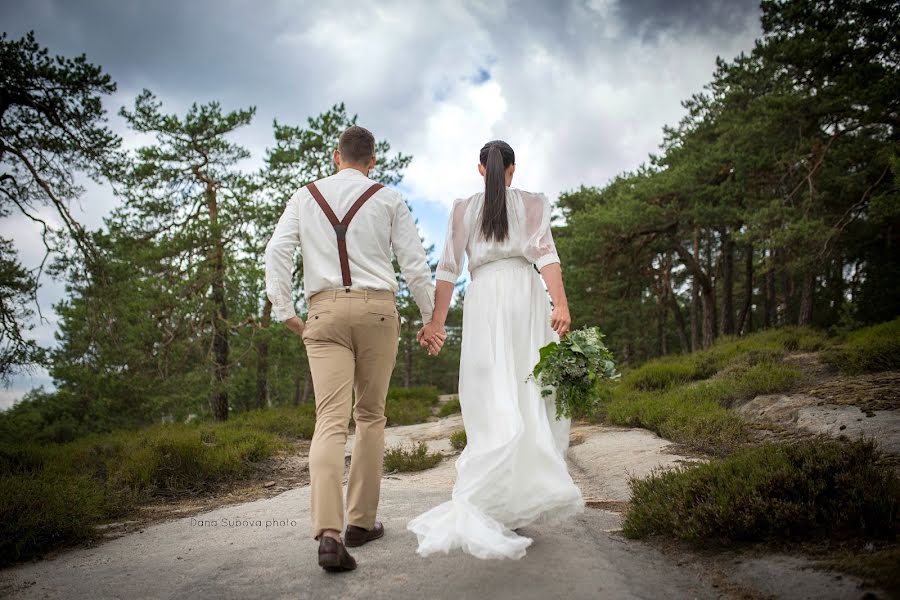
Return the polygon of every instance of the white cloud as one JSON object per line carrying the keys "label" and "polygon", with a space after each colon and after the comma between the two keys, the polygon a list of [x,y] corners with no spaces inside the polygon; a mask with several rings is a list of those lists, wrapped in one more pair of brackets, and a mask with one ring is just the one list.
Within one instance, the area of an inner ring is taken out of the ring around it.
{"label": "white cloud", "polygon": [[[741,31],[708,29],[703,35],[683,27],[660,31],[652,37],[634,34],[617,18],[616,3],[600,0],[585,4],[493,3],[489,6],[451,1],[431,4],[399,2],[360,9],[351,16],[324,9],[297,32],[282,36],[281,42],[314,57],[327,56],[327,77],[315,84],[327,90],[326,96],[345,99],[365,124],[415,158],[403,183],[411,198],[449,205],[455,198],[476,191],[481,182],[473,168],[482,143],[498,137],[508,140],[517,152],[517,186],[548,192],[551,197],[582,184],[600,185],[623,170],[636,168],[660,144],[662,125],[676,123],[683,113],[680,103],[710,79],[717,53],[728,58],[750,48],[759,31],[758,16],[750,13]],[[483,68],[491,74],[488,82],[479,82],[475,76]]]}
{"label": "white cloud", "polygon": [[433,111],[422,125],[411,151],[415,158],[406,172],[404,183],[414,197],[423,198],[448,205],[455,199],[477,191],[480,184],[480,177],[477,172],[478,154],[483,144],[494,137],[494,129],[507,110],[507,103],[497,82],[489,81],[479,84],[463,83],[454,88],[447,98],[436,102]]}

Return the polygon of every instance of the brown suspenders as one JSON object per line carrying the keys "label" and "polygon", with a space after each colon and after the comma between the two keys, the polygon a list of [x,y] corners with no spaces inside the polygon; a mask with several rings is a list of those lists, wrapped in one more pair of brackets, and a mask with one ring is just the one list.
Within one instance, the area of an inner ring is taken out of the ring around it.
{"label": "brown suspenders", "polygon": [[366,190],[354,203],[340,222],[331,208],[314,183],[308,183],[307,188],[334,228],[336,236],[343,283],[344,287],[350,287],[351,281],[346,242],[346,231],[351,220],[366,201],[380,189],[384,186],[379,183],[375,183]]}

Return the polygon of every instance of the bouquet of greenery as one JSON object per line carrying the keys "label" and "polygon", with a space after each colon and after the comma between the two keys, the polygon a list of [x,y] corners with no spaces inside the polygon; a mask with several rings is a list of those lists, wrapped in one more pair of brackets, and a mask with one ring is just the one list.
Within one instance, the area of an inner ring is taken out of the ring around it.
{"label": "bouquet of greenery", "polygon": [[553,386],[556,390],[556,418],[587,414],[593,407],[597,397],[595,386],[600,380],[616,380],[620,375],[616,371],[612,353],[602,342],[603,335],[597,327],[587,327],[567,333],[559,342],[553,342],[540,349],[540,359],[534,368],[531,376],[544,387],[541,393],[545,396],[553,393]]}

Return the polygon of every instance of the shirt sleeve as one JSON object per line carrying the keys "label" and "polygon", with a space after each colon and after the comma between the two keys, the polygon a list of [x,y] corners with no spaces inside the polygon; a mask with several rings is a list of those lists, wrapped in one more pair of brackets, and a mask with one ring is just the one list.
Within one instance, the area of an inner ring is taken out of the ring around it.
{"label": "shirt sleeve", "polygon": [[292,277],[294,261],[294,253],[300,243],[299,232],[299,197],[295,194],[288,202],[265,248],[265,286],[267,296],[272,304],[272,316],[277,321],[284,321],[296,315],[292,291]]}
{"label": "shirt sleeve", "polygon": [[545,194],[541,193],[531,193],[522,191],[524,203],[526,227],[525,245],[523,249],[523,255],[536,266],[538,270],[549,264],[561,262],[556,249],[552,236],[550,224],[550,218],[551,206]]}
{"label": "shirt sleeve", "polygon": [[408,285],[413,298],[420,310],[424,324],[432,320],[434,305],[434,292],[435,288],[432,282],[432,273],[427,261],[426,254],[415,223],[408,206],[400,195],[396,194],[394,213],[391,226],[391,245],[400,267],[402,275]]}
{"label": "shirt sleeve", "polygon": [[454,204],[449,217],[444,246],[436,271],[436,279],[456,283],[462,271],[465,259],[465,248],[468,237],[464,220],[466,204],[465,200],[459,199]]}

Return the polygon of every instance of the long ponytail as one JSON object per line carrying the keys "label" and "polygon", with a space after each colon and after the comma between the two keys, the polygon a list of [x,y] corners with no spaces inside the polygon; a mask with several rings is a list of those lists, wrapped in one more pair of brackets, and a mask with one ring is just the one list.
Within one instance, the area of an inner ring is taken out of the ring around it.
{"label": "long ponytail", "polygon": [[497,140],[486,143],[480,153],[480,162],[485,168],[485,194],[482,212],[481,227],[482,234],[486,240],[494,240],[501,242],[507,239],[509,230],[506,203],[506,183],[505,172],[508,167],[515,163],[515,156],[511,147],[505,142]]}

